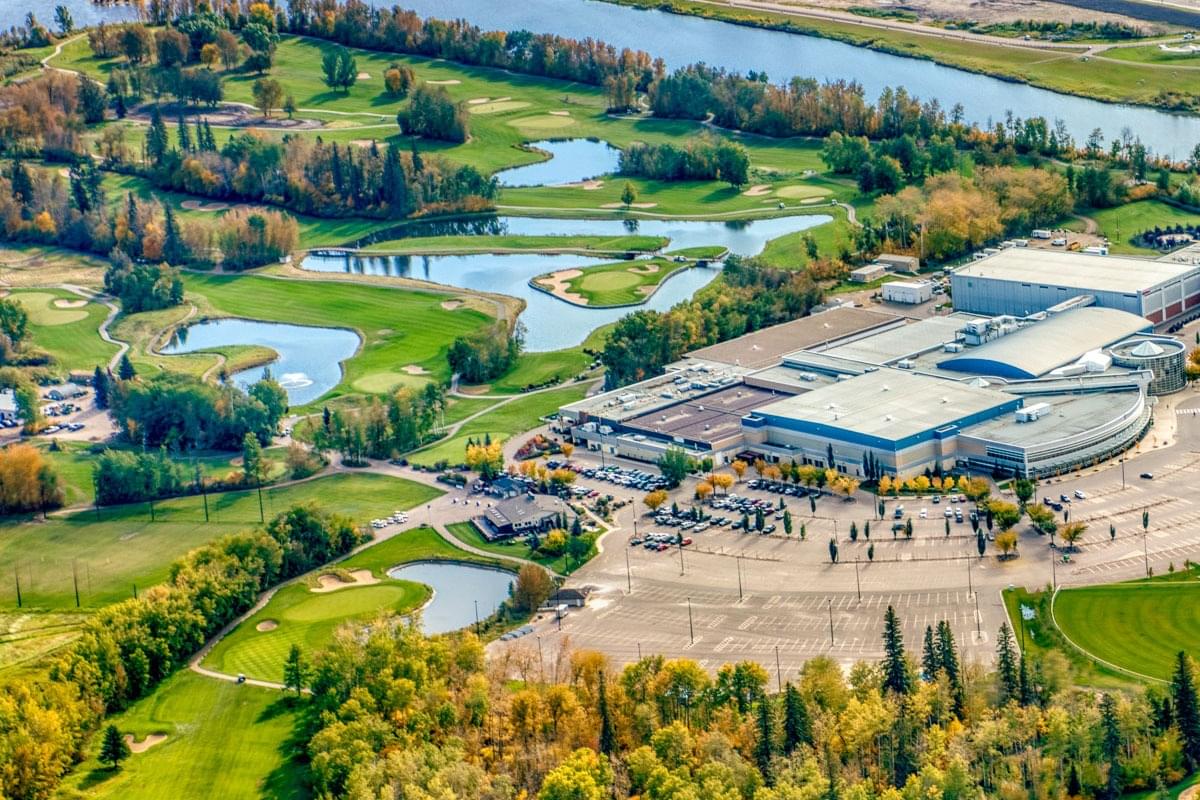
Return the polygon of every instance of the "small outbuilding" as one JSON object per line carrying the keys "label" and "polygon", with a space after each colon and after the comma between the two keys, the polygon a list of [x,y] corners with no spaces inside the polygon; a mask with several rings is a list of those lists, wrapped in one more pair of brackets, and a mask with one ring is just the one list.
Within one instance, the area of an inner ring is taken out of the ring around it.
{"label": "small outbuilding", "polygon": [[920,268],[920,261],[918,257],[904,255],[883,253],[876,258],[876,263],[881,264],[893,271],[898,272],[902,272],[916,274]]}
{"label": "small outbuilding", "polygon": [[888,274],[888,270],[885,265],[878,263],[873,263],[858,268],[851,271],[849,277],[852,282],[863,283],[868,283],[881,278]]}
{"label": "small outbuilding", "polygon": [[882,297],[884,301],[908,304],[917,304],[929,301],[933,294],[933,284],[929,281],[895,281],[884,284],[882,288]]}

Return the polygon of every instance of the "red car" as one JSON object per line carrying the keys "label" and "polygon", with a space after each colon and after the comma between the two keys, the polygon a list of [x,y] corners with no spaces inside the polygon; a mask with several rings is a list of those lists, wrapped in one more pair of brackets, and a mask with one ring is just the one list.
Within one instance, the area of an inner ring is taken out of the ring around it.
{"label": "red car", "polygon": [[693,539],[689,537],[682,538],[682,546],[687,546],[693,544]]}

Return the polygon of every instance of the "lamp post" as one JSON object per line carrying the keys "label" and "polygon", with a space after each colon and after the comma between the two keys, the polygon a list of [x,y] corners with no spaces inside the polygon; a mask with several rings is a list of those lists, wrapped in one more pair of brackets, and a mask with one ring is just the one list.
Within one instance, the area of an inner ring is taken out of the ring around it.
{"label": "lamp post", "polygon": [[831,646],[835,644],[834,637],[834,627],[832,611],[832,599],[830,598],[828,602],[829,619]]}
{"label": "lamp post", "polygon": [[690,597],[687,598],[688,617],[689,627],[690,645],[694,645],[695,640],[694,637],[694,627],[693,622],[692,609],[690,601]]}
{"label": "lamp post", "polygon": [[739,601],[744,600],[741,567],[741,561],[742,557],[740,554],[735,558],[736,562],[739,594]]}
{"label": "lamp post", "polygon": [[855,565],[856,589],[858,602],[861,603],[861,586],[859,574],[859,556],[856,555],[854,563]]}

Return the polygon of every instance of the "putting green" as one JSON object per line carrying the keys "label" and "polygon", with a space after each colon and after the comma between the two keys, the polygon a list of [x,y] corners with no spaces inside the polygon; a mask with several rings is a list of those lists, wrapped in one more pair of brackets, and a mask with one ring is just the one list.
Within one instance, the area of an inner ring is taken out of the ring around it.
{"label": "putting green", "polygon": [[1181,650],[1200,658],[1200,584],[1194,581],[1152,581],[1062,590],[1053,602],[1055,623],[1071,642],[1095,657],[1132,672],[1164,680],[1169,680],[1177,653]]}
{"label": "putting green", "polygon": [[775,190],[775,194],[780,197],[789,198],[807,198],[828,196],[828,192],[825,188],[805,185],[792,185],[781,187]]}
{"label": "putting green", "polygon": [[354,381],[353,386],[356,390],[370,394],[385,394],[402,386],[419,387],[428,382],[423,376],[391,371],[381,371],[372,373]]}
{"label": "putting green", "polygon": [[[427,587],[411,582],[389,580],[381,583],[358,586],[350,585],[332,592],[318,593],[305,584],[293,584],[282,589],[258,612],[218,645],[206,661],[206,665],[228,674],[242,673],[257,679],[281,681],[283,665],[293,644],[309,654],[329,644],[337,628],[346,622],[371,620],[384,610],[407,611],[420,605],[428,596]],[[274,627],[262,623],[275,622]]]}
{"label": "putting green", "polygon": [[498,101],[469,106],[468,109],[472,114],[488,114],[512,111],[525,108],[530,106],[530,102],[518,101]]}
{"label": "putting green", "polygon": [[528,130],[532,131],[560,129],[575,125],[576,121],[570,117],[545,115],[543,116],[526,117],[510,121],[508,124],[523,130]]}
{"label": "putting green", "polygon": [[86,319],[88,315],[86,310],[80,308],[70,309],[54,308],[53,303],[58,297],[50,293],[38,292],[21,292],[13,295],[13,299],[17,300],[27,312],[30,323],[40,326],[53,326],[66,325]]}
{"label": "putting green", "polygon": [[580,284],[580,288],[584,291],[617,291],[639,285],[644,282],[641,276],[627,271],[623,272],[604,272],[585,274]]}

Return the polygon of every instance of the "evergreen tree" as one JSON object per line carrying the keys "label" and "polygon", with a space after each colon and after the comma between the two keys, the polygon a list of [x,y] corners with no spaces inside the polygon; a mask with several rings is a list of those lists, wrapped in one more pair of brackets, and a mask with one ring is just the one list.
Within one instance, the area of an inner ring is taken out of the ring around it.
{"label": "evergreen tree", "polygon": [[167,203],[164,207],[164,228],[163,257],[169,264],[176,265],[186,259],[185,250],[177,220],[171,204]]}
{"label": "evergreen tree", "polygon": [[839,550],[838,545],[835,539],[831,537],[828,547],[829,551],[830,561],[835,564],[838,562]]}
{"label": "evergreen tree", "polygon": [[938,623],[937,634],[937,642],[939,666],[946,675],[950,686],[955,707],[955,711],[961,718],[965,709],[965,691],[962,680],[962,673],[958,657],[953,633],[948,621],[943,620]]}
{"label": "evergreen tree", "polygon": [[33,198],[33,184],[29,173],[19,158],[13,162],[11,176],[11,196],[15,199],[19,199],[23,206],[28,206]]}
{"label": "evergreen tree", "polygon": [[131,380],[137,375],[136,371],[127,353],[122,355],[118,367],[118,377],[122,380]]}
{"label": "evergreen tree", "polygon": [[1036,689],[1028,668],[1026,656],[1022,652],[1019,663],[1019,701],[1022,706],[1028,706],[1033,705],[1036,699]]}
{"label": "evergreen tree", "polygon": [[145,143],[146,154],[151,164],[158,166],[169,151],[169,142],[168,133],[157,106],[152,109],[150,124],[146,134]]}
{"label": "evergreen tree", "polygon": [[308,667],[298,644],[292,643],[283,671],[283,681],[286,689],[295,691],[298,696],[303,693],[308,674]]}
{"label": "evergreen tree", "polygon": [[885,614],[885,627],[883,635],[885,652],[883,666],[884,673],[883,688],[901,695],[906,694],[911,690],[910,678],[904,649],[901,625],[893,607],[889,605]]}
{"label": "evergreen tree", "polygon": [[805,703],[799,691],[790,682],[785,685],[784,696],[784,712],[783,747],[784,753],[791,755],[799,746],[812,744],[811,720]]}
{"label": "evergreen tree", "polygon": [[120,762],[130,755],[130,749],[123,736],[114,724],[109,724],[104,733],[98,758],[101,763],[108,765],[110,769],[116,770],[119,766]]}
{"label": "evergreen tree", "polygon": [[922,675],[926,681],[934,681],[941,668],[940,653],[936,645],[933,627],[927,625],[924,635],[922,654]]}
{"label": "evergreen tree", "polygon": [[114,98],[113,103],[114,111],[118,119],[124,119],[127,115],[128,111],[123,94],[117,93]]}
{"label": "evergreen tree", "polygon": [[94,392],[94,401],[96,408],[103,410],[108,408],[110,403],[109,388],[109,378],[107,372],[97,365],[93,374],[92,385]]}
{"label": "evergreen tree", "polygon": [[1007,623],[1003,623],[999,632],[997,647],[997,675],[999,698],[999,704],[1003,705],[1010,701],[1020,699],[1019,673],[1012,632]]}
{"label": "evergreen tree", "polygon": [[758,733],[754,750],[755,761],[768,786],[774,783],[771,761],[774,755],[774,737],[772,716],[769,698],[764,695],[758,702]]}
{"label": "evergreen tree", "polygon": [[419,152],[416,138],[415,136],[410,139],[411,147],[411,151],[412,167],[415,173],[419,173],[423,171],[423,161]]}
{"label": "evergreen tree", "polygon": [[1120,796],[1122,785],[1119,757],[1122,746],[1122,739],[1117,715],[1116,702],[1111,694],[1105,694],[1100,702],[1101,746],[1102,757],[1108,764],[1108,775],[1106,785],[1100,796],[1106,800],[1115,800]]}
{"label": "evergreen tree", "polygon": [[192,138],[184,116],[181,111],[178,119],[177,126],[178,147],[181,153],[186,154],[192,152],[193,146]]}
{"label": "evergreen tree", "polygon": [[917,723],[908,698],[903,698],[893,728],[893,737],[895,744],[893,760],[893,785],[898,788],[903,787],[910,776],[916,773],[919,767],[919,756],[917,749],[919,734]]}
{"label": "evergreen tree", "polygon": [[1175,671],[1171,683],[1171,696],[1175,723],[1183,743],[1184,754],[1188,762],[1189,770],[1195,770],[1200,764],[1200,703],[1197,698],[1193,665],[1190,658],[1181,650],[1177,656]]}
{"label": "evergreen tree", "polygon": [[1068,775],[1067,792],[1068,796],[1073,797],[1080,797],[1083,793],[1083,789],[1076,763],[1072,762]]}
{"label": "evergreen tree", "polygon": [[605,677],[602,672],[599,677],[598,694],[598,713],[600,720],[599,747],[600,752],[607,756],[612,756],[617,750],[616,734],[610,708],[608,703]]}

